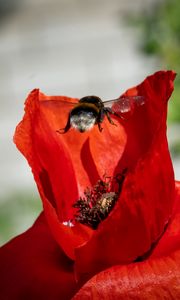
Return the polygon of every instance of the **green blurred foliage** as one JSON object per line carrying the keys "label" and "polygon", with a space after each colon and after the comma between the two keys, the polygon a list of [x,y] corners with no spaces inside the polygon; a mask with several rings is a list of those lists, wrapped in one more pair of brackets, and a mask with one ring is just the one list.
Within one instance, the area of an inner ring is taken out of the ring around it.
{"label": "green blurred foliage", "polygon": [[179,156],[180,152],[180,141],[175,141],[171,146],[170,144],[170,149],[172,157],[174,157],[174,158]]}
{"label": "green blurred foliage", "polygon": [[31,193],[20,191],[22,192],[15,192],[6,196],[7,197],[0,202],[0,245],[1,245],[8,241],[8,240],[21,233],[30,227],[42,209],[41,201],[38,196]]}
{"label": "green blurred foliage", "polygon": [[170,101],[169,108],[168,122],[180,122],[180,0],[165,0],[163,1],[157,1],[153,6],[151,10],[146,11],[135,19],[131,17],[131,22],[135,23],[141,26],[142,30],[142,40],[140,41],[143,52],[149,55],[156,55],[162,68],[171,69],[175,70],[178,75],[177,75],[175,83],[175,89],[172,97],[173,101]]}

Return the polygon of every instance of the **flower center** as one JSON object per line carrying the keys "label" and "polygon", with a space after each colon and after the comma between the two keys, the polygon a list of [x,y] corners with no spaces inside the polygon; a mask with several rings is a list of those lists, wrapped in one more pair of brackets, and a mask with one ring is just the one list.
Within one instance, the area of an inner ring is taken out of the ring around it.
{"label": "flower center", "polygon": [[97,229],[98,225],[102,221],[107,217],[117,201],[122,188],[123,183],[127,169],[125,169],[122,173],[117,175],[114,177],[108,177],[104,175],[102,179],[98,180],[96,184],[91,188],[87,188],[84,192],[84,197],[80,197],[74,204],[73,207],[77,209],[77,211],[74,217],[75,221],[89,226],[93,229]]}

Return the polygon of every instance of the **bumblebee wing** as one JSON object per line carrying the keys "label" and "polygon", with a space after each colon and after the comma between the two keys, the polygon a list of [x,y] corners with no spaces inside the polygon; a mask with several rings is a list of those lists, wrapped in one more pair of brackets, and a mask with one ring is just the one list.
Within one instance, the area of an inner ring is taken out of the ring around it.
{"label": "bumblebee wing", "polygon": [[115,113],[126,114],[126,113],[131,112],[131,113],[134,111],[135,107],[141,106],[145,104],[145,97],[143,96],[127,96],[125,97],[121,97],[116,99],[110,100],[103,102],[105,107],[111,107],[111,108]]}

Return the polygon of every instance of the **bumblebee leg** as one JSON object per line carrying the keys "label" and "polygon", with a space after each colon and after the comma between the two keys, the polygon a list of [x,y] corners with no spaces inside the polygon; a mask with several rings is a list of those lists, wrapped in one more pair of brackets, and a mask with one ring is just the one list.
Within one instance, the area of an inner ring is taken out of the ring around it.
{"label": "bumblebee leg", "polygon": [[103,121],[105,113],[104,110],[101,110],[99,113],[97,121],[98,127],[100,132],[102,132],[103,128],[102,129],[101,124]]}
{"label": "bumblebee leg", "polygon": [[111,109],[107,108],[109,109],[105,109],[105,111],[104,111],[106,115],[109,122],[113,125],[117,126],[113,121],[110,116],[110,113],[114,114],[113,113],[112,111],[111,113]]}
{"label": "bumblebee leg", "polygon": [[98,127],[100,132],[102,132],[103,128],[102,129],[101,124],[102,123],[98,122]]}
{"label": "bumblebee leg", "polygon": [[71,127],[70,119],[70,115],[69,115],[67,123],[65,127],[66,128],[62,128],[58,130],[55,131],[58,132],[59,134],[63,134],[67,132]]}

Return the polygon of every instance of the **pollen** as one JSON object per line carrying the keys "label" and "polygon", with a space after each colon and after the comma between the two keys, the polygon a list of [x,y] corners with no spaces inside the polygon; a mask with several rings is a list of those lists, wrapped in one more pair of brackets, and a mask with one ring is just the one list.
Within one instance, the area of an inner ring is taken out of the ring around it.
{"label": "pollen", "polygon": [[122,173],[114,177],[103,176],[103,179],[98,180],[96,184],[91,188],[87,188],[84,192],[84,196],[79,199],[74,203],[73,207],[77,209],[74,218],[75,222],[78,222],[88,226],[93,229],[97,229],[98,225],[107,217],[112,210],[116,203],[119,197],[125,177],[126,169]]}

